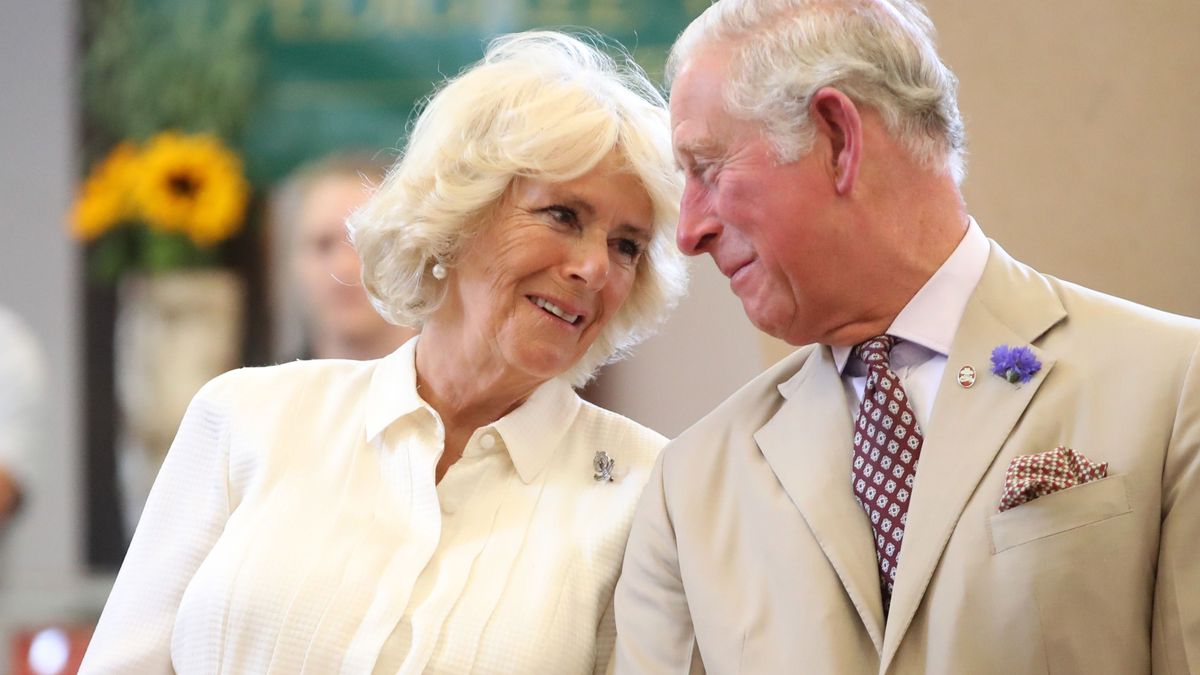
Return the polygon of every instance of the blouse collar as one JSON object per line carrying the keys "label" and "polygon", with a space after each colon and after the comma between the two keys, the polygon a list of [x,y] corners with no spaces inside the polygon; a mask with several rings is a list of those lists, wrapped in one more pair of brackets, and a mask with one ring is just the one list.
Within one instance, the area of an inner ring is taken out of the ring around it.
{"label": "blouse collar", "polygon": [[[582,402],[569,384],[560,378],[552,378],[537,387],[523,404],[484,428],[495,429],[522,481],[528,484],[534,480],[546,465],[573,422]],[[378,362],[371,379],[366,403],[365,430],[367,441],[371,442],[393,423],[420,410],[426,410],[436,418],[436,413],[418,394],[416,388],[415,353],[418,335]]]}

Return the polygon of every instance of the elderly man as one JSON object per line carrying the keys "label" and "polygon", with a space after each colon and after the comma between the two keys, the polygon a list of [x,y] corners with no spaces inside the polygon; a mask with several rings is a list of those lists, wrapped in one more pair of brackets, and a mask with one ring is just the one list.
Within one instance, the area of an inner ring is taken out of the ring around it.
{"label": "elderly man", "polygon": [[757,327],[801,348],[738,392],[665,449],[640,505],[617,591],[618,673],[999,673],[1196,673],[1200,665],[1200,322],[1133,305],[1038,273],[1009,257],[968,215],[961,196],[963,134],[954,77],[934,51],[932,24],[919,6],[905,0],[721,0],[690,25],[673,48],[668,66],[674,143],[687,181],[677,239],[685,253],[711,255]]}

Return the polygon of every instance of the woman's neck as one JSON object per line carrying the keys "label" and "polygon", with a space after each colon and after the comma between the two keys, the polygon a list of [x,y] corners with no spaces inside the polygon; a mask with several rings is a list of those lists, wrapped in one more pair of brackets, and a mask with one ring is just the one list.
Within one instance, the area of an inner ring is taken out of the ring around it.
{"label": "woman's neck", "polygon": [[445,447],[438,467],[437,480],[460,457],[467,442],[476,429],[490,424],[520,406],[542,382],[512,372],[492,354],[464,348],[461,342],[462,331],[428,322],[422,329],[415,356],[417,390],[422,399],[438,413],[445,430]]}

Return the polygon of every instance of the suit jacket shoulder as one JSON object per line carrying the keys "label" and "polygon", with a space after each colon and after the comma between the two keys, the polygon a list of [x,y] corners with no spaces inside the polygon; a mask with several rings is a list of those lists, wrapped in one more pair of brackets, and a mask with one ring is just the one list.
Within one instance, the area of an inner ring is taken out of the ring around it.
{"label": "suit jacket shoulder", "polygon": [[667,446],[663,453],[692,453],[701,448],[716,448],[722,445],[719,439],[735,433],[745,438],[751,435],[777,412],[783,400],[779,389],[794,378],[816,352],[825,347],[812,344],[801,347],[745,384],[713,410],[683,432]]}

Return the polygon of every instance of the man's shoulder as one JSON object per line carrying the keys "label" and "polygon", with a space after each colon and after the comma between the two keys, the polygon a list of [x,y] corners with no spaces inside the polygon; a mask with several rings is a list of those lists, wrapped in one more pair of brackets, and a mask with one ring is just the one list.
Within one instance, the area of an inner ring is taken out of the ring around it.
{"label": "man's shoulder", "polygon": [[687,454],[694,457],[696,453],[723,452],[732,442],[736,445],[739,440],[752,441],[752,435],[777,412],[784,400],[778,388],[795,376],[822,345],[806,345],[799,348],[745,384],[709,413],[683,432],[667,446],[664,452],[672,454]]}
{"label": "man's shoulder", "polygon": [[1027,339],[1076,364],[1106,364],[1119,369],[1174,368],[1192,359],[1200,342],[1200,320],[1152,308],[1043,273],[1011,257],[993,241],[988,265],[977,287],[973,291],[964,322],[983,316],[981,310]]}
{"label": "man's shoulder", "polygon": [[[1148,330],[1155,334],[1181,336],[1187,338],[1200,336],[1200,319],[1175,314],[1112,295],[1045,273],[1009,256],[1001,247],[993,242],[993,250],[988,269],[995,271],[989,284],[987,272],[980,286],[988,286],[988,290],[982,292],[986,303],[999,306],[1004,305],[1008,313],[1013,312],[1012,306],[1022,307],[1026,303],[1036,303],[1048,293],[1055,297],[1065,313],[1068,328],[1072,331],[1100,332],[1117,336],[1143,333]],[[976,295],[980,294],[982,289],[976,288]]]}
{"label": "man's shoulder", "polygon": [[1103,328],[1120,332],[1125,329],[1145,336],[1145,330],[1149,328],[1158,333],[1195,337],[1200,335],[1200,319],[1181,315],[1158,309],[1047,275],[1042,275],[1055,290],[1070,318],[1077,322],[1086,322],[1087,327]]}

